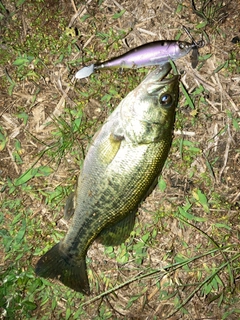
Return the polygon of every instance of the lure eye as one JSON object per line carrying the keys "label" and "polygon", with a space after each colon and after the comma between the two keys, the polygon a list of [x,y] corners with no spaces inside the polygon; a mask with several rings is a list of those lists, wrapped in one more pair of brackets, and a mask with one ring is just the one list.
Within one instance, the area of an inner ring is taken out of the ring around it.
{"label": "lure eye", "polygon": [[185,49],[185,44],[183,42],[179,42],[178,44],[180,49]]}
{"label": "lure eye", "polygon": [[168,107],[172,105],[173,100],[171,95],[169,94],[163,94],[162,96],[161,94],[160,101],[161,105],[165,107]]}

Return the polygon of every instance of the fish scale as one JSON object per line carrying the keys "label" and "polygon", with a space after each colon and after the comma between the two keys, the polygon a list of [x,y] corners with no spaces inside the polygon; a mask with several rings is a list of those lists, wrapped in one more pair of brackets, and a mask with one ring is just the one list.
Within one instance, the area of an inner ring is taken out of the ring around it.
{"label": "fish scale", "polygon": [[[79,221],[79,217],[75,215],[72,222],[73,225],[81,225],[78,231],[78,235],[75,235],[75,230],[71,231],[74,235],[70,234],[65,238],[64,242],[69,242],[71,238],[79,237],[80,239],[78,246],[82,253],[86,250],[94,237],[97,230],[101,231],[108,223],[112,223],[122,219],[129,211],[134,210],[136,203],[140,203],[142,199],[147,192],[153,180],[160,172],[165,161],[165,157],[160,159],[160,155],[168,153],[170,140],[165,143],[161,142],[152,150],[151,146],[144,146],[137,152],[129,147],[125,148],[125,152],[122,151],[120,159],[115,159],[107,169],[99,170],[94,172],[87,172],[94,178],[87,182],[94,186],[90,190],[86,185],[86,191],[81,180],[77,192],[79,199],[85,197],[86,193],[91,194],[87,202],[80,203],[76,205],[76,211],[80,210],[79,205],[81,208],[81,215],[86,216],[89,212],[93,212],[89,218],[83,222]],[[85,226],[88,229],[87,242],[83,236]],[[108,180],[114,174],[114,181],[111,187]],[[101,185],[96,185],[93,183],[97,178],[101,180]],[[142,170],[146,171],[144,177],[140,174]],[[157,149],[154,159],[151,154]],[[88,228],[89,224],[92,228],[92,235]],[[151,164],[146,160],[151,156]],[[131,163],[131,176],[128,169]],[[140,162],[135,160],[139,158],[144,159]],[[118,172],[114,169],[118,167]],[[130,153],[134,156],[129,157]],[[132,176],[136,177],[133,181]],[[114,193],[114,199],[111,198]]]}
{"label": "fish scale", "polygon": [[76,204],[70,228],[63,240],[41,257],[36,266],[36,273],[43,277],[57,279],[67,286],[85,294],[90,294],[86,265],[86,258],[87,250],[94,240],[98,240],[104,244],[117,245],[126,239],[134,225],[135,214],[140,204],[152,190],[156,183],[166,159],[171,145],[175,114],[175,109],[178,103],[179,77],[175,76],[165,78],[171,68],[169,62],[150,73],[144,81],[124,98],[119,105],[106,121],[100,130],[95,136],[86,156],[78,181],[78,185],[76,193]]}

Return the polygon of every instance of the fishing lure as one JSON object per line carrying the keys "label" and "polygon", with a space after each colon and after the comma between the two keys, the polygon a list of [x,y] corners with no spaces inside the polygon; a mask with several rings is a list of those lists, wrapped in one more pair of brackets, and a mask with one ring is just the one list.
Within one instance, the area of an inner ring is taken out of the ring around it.
{"label": "fishing lure", "polygon": [[197,42],[190,43],[182,41],[166,40],[162,41],[162,40],[145,44],[135,48],[131,50],[124,54],[109,60],[98,64],[92,64],[89,66],[84,67],[78,71],[75,75],[76,78],[79,79],[85,78],[91,75],[94,71],[99,69],[124,68],[138,68],[148,66],[158,65],[162,65],[169,61],[169,59],[176,60],[188,54],[191,50],[196,48]]}
{"label": "fishing lure", "polygon": [[199,52],[198,49],[204,47],[205,45],[205,43],[203,39],[199,41],[196,42],[195,40],[190,33],[188,29],[184,26],[183,27],[184,30],[192,41],[192,49],[191,60],[192,68],[196,68],[198,63]]}

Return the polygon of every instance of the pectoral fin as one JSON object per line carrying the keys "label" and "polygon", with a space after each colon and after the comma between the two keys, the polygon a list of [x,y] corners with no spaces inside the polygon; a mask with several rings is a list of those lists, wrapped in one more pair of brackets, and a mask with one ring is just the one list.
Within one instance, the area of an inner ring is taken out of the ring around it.
{"label": "pectoral fin", "polygon": [[111,163],[114,158],[116,155],[120,147],[121,143],[121,141],[125,138],[111,133],[106,139],[104,139],[99,148],[99,156],[103,163],[107,164]]}
{"label": "pectoral fin", "polygon": [[122,220],[111,226],[107,228],[102,230],[98,237],[98,241],[104,245],[109,246],[115,246],[119,245],[124,242],[129,237],[131,232],[133,229],[135,222],[135,217],[137,209],[136,211],[132,212],[126,217]]}

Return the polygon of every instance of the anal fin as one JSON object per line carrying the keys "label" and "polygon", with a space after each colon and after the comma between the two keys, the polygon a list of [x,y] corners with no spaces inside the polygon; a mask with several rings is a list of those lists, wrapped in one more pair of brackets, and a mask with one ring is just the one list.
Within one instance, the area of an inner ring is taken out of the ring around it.
{"label": "anal fin", "polygon": [[119,245],[124,242],[129,237],[131,232],[133,229],[135,222],[135,217],[137,209],[128,215],[123,219],[111,226],[102,230],[97,239],[101,244],[108,246],[115,246]]}

